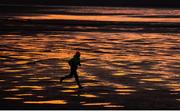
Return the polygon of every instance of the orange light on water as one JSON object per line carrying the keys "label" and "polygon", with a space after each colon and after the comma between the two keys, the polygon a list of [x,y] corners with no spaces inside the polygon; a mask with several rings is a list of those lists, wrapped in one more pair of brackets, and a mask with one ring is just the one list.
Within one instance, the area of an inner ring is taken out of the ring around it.
{"label": "orange light on water", "polygon": [[92,94],[80,94],[81,97],[93,98],[97,98],[97,96]]}
{"label": "orange light on water", "polygon": [[6,97],[3,99],[12,100],[22,100],[24,98],[14,97]]}
{"label": "orange light on water", "polygon": [[45,89],[41,86],[16,86],[16,88],[21,89],[26,89],[27,88],[28,89],[37,90],[41,90]]}
{"label": "orange light on water", "polygon": [[147,18],[130,17],[126,16],[106,16],[102,15],[100,16],[96,16],[92,15],[92,16],[74,15],[70,15],[54,14],[46,14],[42,15],[28,16],[18,16],[15,18],[25,20],[29,19],[36,20],[53,20],[51,19],[60,20],[82,20],[99,21],[118,21],[118,22],[122,21],[131,22],[129,21],[134,22],[180,22],[180,19],[174,18]]}
{"label": "orange light on water", "polygon": [[47,101],[26,101],[23,103],[28,104],[66,104],[68,103],[64,100],[49,100]]}

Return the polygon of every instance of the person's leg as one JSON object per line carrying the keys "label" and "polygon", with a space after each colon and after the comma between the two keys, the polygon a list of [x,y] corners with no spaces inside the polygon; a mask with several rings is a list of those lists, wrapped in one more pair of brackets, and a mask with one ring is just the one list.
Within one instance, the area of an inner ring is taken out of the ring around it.
{"label": "person's leg", "polygon": [[80,84],[78,76],[76,71],[73,73],[78,86],[80,87],[78,88],[83,88]]}
{"label": "person's leg", "polygon": [[61,76],[60,83],[62,83],[64,79],[71,78],[73,77],[73,74],[71,72],[69,75],[62,77]]}

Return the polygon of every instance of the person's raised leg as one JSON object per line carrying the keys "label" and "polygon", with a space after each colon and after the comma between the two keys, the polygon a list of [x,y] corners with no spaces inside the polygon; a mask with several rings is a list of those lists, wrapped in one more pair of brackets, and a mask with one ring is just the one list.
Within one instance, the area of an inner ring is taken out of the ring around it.
{"label": "person's raised leg", "polygon": [[68,75],[60,78],[60,83],[62,83],[64,79],[71,78],[72,78],[73,74],[71,73]]}

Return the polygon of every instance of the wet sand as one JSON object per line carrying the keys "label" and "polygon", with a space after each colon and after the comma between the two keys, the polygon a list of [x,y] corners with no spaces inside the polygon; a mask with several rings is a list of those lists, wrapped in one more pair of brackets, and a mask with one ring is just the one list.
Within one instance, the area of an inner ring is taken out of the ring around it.
{"label": "wet sand", "polygon": [[[1,9],[8,9],[7,13],[1,13],[1,17],[0,22],[1,26],[0,37],[0,65],[0,109],[180,109],[180,77],[179,73],[180,64],[179,27],[180,23],[178,22],[179,18],[177,18],[177,22],[122,22],[104,21],[70,20],[57,20],[53,19],[47,20],[31,20],[17,19],[16,16],[26,16],[40,14],[44,14],[41,8],[19,7],[20,11],[10,8],[5,7]],[[67,61],[73,55],[76,50],[80,51],[82,54],[82,65],[78,71],[80,77],[80,81],[84,89],[78,89],[74,79],[69,79],[60,84],[59,78],[69,73],[69,69]]]}

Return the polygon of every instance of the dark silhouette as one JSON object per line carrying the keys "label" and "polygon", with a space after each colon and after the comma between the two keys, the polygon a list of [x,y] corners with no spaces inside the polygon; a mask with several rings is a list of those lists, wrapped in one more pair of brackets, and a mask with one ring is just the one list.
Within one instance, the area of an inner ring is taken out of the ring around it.
{"label": "dark silhouette", "polygon": [[71,78],[74,76],[78,86],[79,86],[80,89],[83,88],[80,84],[78,76],[77,71],[78,66],[81,66],[80,61],[80,52],[76,52],[76,54],[72,57],[74,58],[72,58],[68,61],[70,68],[70,74],[64,77],[61,77],[60,82],[62,83],[64,79]]}
{"label": "dark silhouette", "polygon": [[[174,7],[178,8],[180,5],[180,4],[179,0],[50,0],[52,1],[48,0],[0,0],[0,4],[14,4],[29,5],[59,5],[66,6],[64,5],[71,6],[114,6],[118,7],[122,6],[133,7]],[[0,9],[2,7],[1,5]]]}

